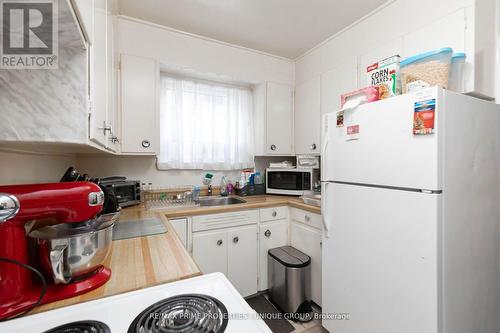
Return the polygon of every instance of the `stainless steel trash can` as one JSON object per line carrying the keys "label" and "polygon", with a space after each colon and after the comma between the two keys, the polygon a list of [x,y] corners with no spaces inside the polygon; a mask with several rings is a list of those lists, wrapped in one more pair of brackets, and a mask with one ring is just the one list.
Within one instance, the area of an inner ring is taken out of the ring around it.
{"label": "stainless steel trash can", "polygon": [[268,250],[268,291],[270,300],[282,311],[288,314],[287,318],[297,321],[308,321],[312,319],[312,314],[310,294],[310,266],[311,260],[309,256],[298,250],[290,246],[284,246]]}

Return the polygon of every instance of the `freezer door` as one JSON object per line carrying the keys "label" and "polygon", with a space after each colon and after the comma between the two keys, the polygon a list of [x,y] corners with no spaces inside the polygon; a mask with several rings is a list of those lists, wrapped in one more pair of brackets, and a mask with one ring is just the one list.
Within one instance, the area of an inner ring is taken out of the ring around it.
{"label": "freezer door", "polygon": [[328,186],[327,202],[324,209],[330,221],[330,238],[323,238],[322,255],[322,310],[325,315],[322,324],[328,331],[338,333],[357,333],[361,332],[380,333],[438,333],[438,264],[437,259],[438,209],[442,194],[425,194],[416,192],[337,184],[333,183]]}
{"label": "freezer door", "polygon": [[[444,108],[441,108],[443,91],[439,88],[434,87],[412,94],[408,94],[372,103],[362,105],[350,111],[344,111],[343,125],[337,125],[337,112],[331,113],[324,116],[323,123],[324,138],[322,144],[322,181],[338,181],[433,190],[442,190],[438,173],[438,156],[440,136],[439,122]],[[413,135],[413,127],[415,109],[419,110],[415,103],[425,101],[431,101],[435,98],[435,133],[426,135]],[[348,134],[349,130],[354,134]]]}

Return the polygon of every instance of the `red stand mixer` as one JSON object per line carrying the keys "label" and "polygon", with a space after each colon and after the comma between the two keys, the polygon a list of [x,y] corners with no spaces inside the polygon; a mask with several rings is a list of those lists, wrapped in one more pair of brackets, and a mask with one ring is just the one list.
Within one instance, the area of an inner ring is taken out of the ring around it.
{"label": "red stand mixer", "polygon": [[111,250],[112,234],[112,226],[118,214],[98,215],[103,208],[105,197],[98,184],[88,182],[68,182],[47,184],[0,186],[0,319],[5,319],[28,312],[35,306],[79,295],[100,287],[110,279],[111,271],[102,264]]}

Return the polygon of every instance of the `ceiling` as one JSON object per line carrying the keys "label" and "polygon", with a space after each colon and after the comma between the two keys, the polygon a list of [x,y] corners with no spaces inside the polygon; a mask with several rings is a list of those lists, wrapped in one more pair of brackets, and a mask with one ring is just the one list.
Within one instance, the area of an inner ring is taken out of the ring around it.
{"label": "ceiling", "polygon": [[140,0],[119,0],[119,6],[120,14],[137,18],[191,33],[292,59],[297,58],[305,52],[355,21],[369,13],[388,0],[356,0],[352,1],[338,0]]}

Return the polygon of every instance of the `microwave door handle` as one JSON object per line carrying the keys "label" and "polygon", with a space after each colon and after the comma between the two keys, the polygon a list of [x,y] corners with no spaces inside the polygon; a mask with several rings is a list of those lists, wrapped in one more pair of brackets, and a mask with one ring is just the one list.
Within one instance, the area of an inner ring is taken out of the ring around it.
{"label": "microwave door handle", "polygon": [[328,223],[329,219],[327,215],[326,202],[327,204],[327,195],[328,191],[327,190],[330,183],[326,182],[322,184],[324,184],[324,193],[322,194],[321,205],[321,216],[323,227],[324,234],[325,238],[329,238],[329,225]]}

